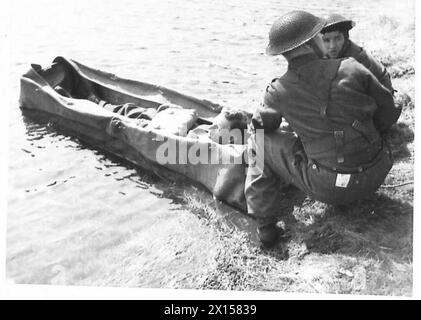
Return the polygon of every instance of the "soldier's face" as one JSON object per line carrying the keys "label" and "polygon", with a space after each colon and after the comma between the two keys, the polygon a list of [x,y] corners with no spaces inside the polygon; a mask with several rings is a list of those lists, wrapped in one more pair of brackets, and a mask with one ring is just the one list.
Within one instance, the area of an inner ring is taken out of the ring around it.
{"label": "soldier's face", "polygon": [[331,58],[338,58],[340,52],[343,47],[345,42],[345,39],[344,34],[338,31],[333,31],[331,32],[326,32],[326,33],[322,35],[324,45],[326,49],[328,57]]}

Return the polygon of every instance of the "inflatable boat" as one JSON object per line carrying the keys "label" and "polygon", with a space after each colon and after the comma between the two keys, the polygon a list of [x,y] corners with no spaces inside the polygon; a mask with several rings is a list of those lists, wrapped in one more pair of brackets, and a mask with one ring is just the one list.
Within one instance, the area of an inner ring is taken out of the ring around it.
{"label": "inflatable boat", "polygon": [[[120,78],[115,75],[91,68],[70,59],[56,57],[50,66],[43,67],[32,63],[30,70],[21,77],[20,107],[25,114],[41,114],[67,134],[73,135],[99,149],[104,150],[148,170],[152,170],[160,175],[174,177],[185,177],[209,190],[215,198],[245,212],[244,184],[246,167],[245,160],[246,145],[240,143],[218,143],[211,139],[203,128],[209,128],[222,110],[222,106],[208,101],[185,95],[164,87],[147,83]],[[105,101],[109,106],[130,104],[147,111],[153,111],[154,117],[133,118],[109,110],[102,105],[87,98],[92,91],[100,101]],[[180,128],[186,129],[181,132]]]}

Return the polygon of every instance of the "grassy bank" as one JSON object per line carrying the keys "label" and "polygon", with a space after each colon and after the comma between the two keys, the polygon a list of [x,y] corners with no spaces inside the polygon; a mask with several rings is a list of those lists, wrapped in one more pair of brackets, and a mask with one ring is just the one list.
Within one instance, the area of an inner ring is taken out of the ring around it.
{"label": "grassy bank", "polygon": [[[372,196],[350,206],[339,209],[307,198],[297,190],[290,190],[285,196],[285,223],[289,226],[291,238],[287,244],[268,251],[263,250],[252,240],[256,237],[249,232],[229,225],[218,216],[218,211],[211,199],[200,201],[187,195],[185,201],[187,207],[196,214],[218,234],[218,251],[212,271],[207,271],[198,287],[204,289],[243,290],[262,290],[296,292],[337,293],[381,295],[411,295],[412,287],[413,184],[414,146],[414,93],[415,21],[400,21],[388,16],[379,16],[365,22],[367,29],[363,25],[356,34],[351,33],[351,37],[378,58],[389,69],[396,92],[396,103],[402,106],[403,112],[398,122],[389,134],[395,161],[394,166],[380,189]],[[362,30],[372,30],[363,34]]]}

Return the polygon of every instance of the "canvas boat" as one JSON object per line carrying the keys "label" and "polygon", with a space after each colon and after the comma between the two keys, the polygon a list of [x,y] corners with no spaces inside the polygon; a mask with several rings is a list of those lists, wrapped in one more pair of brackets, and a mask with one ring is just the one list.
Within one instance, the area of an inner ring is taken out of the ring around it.
{"label": "canvas boat", "polygon": [[[212,125],[213,121],[221,112],[223,106],[209,101],[182,94],[162,86],[120,78],[113,74],[91,68],[73,60],[57,56],[49,66],[43,67],[33,64],[28,72],[21,77],[20,107],[24,113],[41,115],[69,134],[73,135],[95,147],[113,154],[143,168],[151,170],[162,176],[188,178],[191,182],[202,186],[212,193],[214,197],[240,210],[245,211],[244,185],[246,168],[245,157],[246,145],[239,143],[220,144],[211,139],[200,127]],[[99,99],[112,105],[133,104],[159,115],[148,122],[144,119],[132,118],[113,112],[86,98],[91,89]],[[56,90],[57,86],[67,89],[68,95],[63,94]],[[182,127],[187,128],[184,133],[174,130]],[[168,105],[165,112],[155,112]]]}

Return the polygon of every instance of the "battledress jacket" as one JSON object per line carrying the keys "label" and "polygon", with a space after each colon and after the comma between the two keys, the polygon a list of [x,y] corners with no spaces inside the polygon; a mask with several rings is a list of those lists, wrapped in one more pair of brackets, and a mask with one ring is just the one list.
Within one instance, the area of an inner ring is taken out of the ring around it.
{"label": "battledress jacket", "polygon": [[264,129],[265,133],[269,133],[278,129],[283,118],[288,122],[301,141],[307,157],[325,166],[338,170],[346,170],[370,162],[383,147],[381,134],[389,129],[399,118],[401,110],[395,107],[393,97],[390,91],[385,88],[369,70],[352,58],[336,59],[320,59],[314,54],[308,54],[289,61],[288,70],[282,77],[274,79],[266,89],[264,101],[256,110],[252,119],[252,126],[256,129]]}
{"label": "battledress jacket", "polygon": [[369,70],[370,70],[379,81],[383,85],[393,93],[394,91],[391,81],[390,76],[385,67],[378,61],[369,54],[361,47],[349,40],[345,43],[344,47],[339,55],[339,58],[352,57],[365,66]]}

